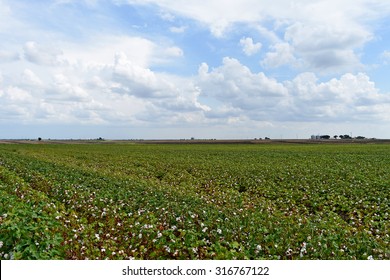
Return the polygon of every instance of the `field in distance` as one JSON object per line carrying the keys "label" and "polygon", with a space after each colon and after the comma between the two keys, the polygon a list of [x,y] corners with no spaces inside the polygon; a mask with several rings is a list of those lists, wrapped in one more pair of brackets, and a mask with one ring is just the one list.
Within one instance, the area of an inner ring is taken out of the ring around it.
{"label": "field in distance", "polygon": [[0,259],[13,259],[390,259],[390,164],[390,144],[385,142],[361,142],[348,145],[335,145],[324,142],[320,145],[299,145],[302,143],[279,143],[269,141],[268,145],[254,145],[247,143],[172,143],[168,145],[154,142],[96,141],[92,143],[67,141],[59,143],[36,141],[45,145],[33,145],[21,142],[11,143],[0,145]]}

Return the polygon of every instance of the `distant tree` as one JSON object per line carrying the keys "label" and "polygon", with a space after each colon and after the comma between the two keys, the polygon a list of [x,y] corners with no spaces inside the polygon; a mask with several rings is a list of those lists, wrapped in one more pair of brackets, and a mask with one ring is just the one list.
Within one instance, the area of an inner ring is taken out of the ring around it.
{"label": "distant tree", "polygon": [[355,138],[361,140],[364,139],[366,138],[363,136],[358,136]]}
{"label": "distant tree", "polygon": [[334,139],[337,139],[338,137],[338,135],[334,135]]}
{"label": "distant tree", "polygon": [[40,137],[38,137],[38,141],[41,141],[43,139]]}
{"label": "distant tree", "polygon": [[351,137],[350,136],[346,134],[345,136],[344,134],[344,139],[351,139]]}
{"label": "distant tree", "polygon": [[321,134],[320,139],[330,139],[330,136],[328,135],[322,135]]}
{"label": "distant tree", "polygon": [[339,138],[342,139],[344,138],[344,135],[339,135]]}

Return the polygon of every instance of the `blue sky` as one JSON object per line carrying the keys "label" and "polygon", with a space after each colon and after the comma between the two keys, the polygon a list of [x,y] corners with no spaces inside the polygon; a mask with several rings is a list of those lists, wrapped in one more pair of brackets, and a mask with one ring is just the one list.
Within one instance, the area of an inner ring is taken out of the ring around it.
{"label": "blue sky", "polygon": [[233,1],[211,0],[207,1],[139,0],[41,0],[37,1],[17,0],[0,0],[0,138],[94,138],[103,137],[108,139],[161,138],[307,138],[314,134],[349,134],[380,138],[390,138],[390,87],[388,82],[390,70],[390,2],[378,0],[278,0],[270,1],[248,0]]}

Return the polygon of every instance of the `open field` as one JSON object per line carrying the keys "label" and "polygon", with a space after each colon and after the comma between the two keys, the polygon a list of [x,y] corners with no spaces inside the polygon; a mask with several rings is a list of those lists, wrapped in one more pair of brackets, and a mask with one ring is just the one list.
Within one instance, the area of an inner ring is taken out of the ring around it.
{"label": "open field", "polygon": [[8,142],[0,147],[0,259],[31,259],[270,259],[390,259],[390,143],[376,143],[334,145],[324,142],[320,145],[301,145],[305,143],[277,143],[271,141],[262,145],[227,143],[202,144],[185,142],[166,144],[151,142],[102,141],[93,143],[77,142],[33,142],[40,145]]}

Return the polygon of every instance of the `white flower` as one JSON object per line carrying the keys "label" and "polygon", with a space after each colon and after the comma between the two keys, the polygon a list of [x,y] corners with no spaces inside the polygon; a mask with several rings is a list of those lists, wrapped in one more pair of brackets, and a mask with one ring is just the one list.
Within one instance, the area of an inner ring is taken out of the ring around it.
{"label": "white flower", "polygon": [[105,252],[105,248],[103,248],[102,247],[101,252]]}
{"label": "white flower", "polygon": [[262,249],[261,245],[257,245],[256,248],[256,250],[261,251],[259,250],[263,250]]}
{"label": "white flower", "polygon": [[221,229],[217,229],[217,233],[220,234],[222,234],[222,230]]}
{"label": "white flower", "polygon": [[206,227],[201,230],[204,232],[206,232],[208,228],[209,227]]}
{"label": "white flower", "polygon": [[4,241],[0,241],[0,248],[2,248],[4,243],[2,242]]}
{"label": "white flower", "polygon": [[300,257],[303,257],[303,254],[307,253],[306,252],[306,247],[307,243],[305,241],[304,243],[303,241],[302,246],[300,250]]}
{"label": "white flower", "polygon": [[95,234],[95,236],[99,241],[100,239],[99,234]]}
{"label": "white flower", "polygon": [[374,259],[371,254],[370,256],[368,256],[367,260],[374,260]]}
{"label": "white flower", "polygon": [[160,232],[157,233],[157,238],[161,238],[162,237],[162,233]]}
{"label": "white flower", "polygon": [[140,240],[142,237],[142,233],[140,233],[138,237],[139,237]]}

